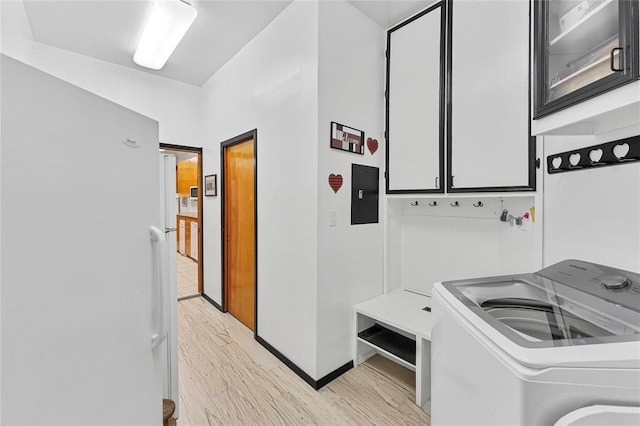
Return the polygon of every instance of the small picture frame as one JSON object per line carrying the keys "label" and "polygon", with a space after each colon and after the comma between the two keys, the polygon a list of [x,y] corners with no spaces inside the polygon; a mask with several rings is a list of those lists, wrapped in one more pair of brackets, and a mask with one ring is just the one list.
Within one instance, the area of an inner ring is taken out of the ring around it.
{"label": "small picture frame", "polygon": [[204,195],[207,196],[217,196],[217,174],[211,174],[213,175],[209,175],[205,176],[204,181]]}
{"label": "small picture frame", "polygon": [[351,127],[334,122],[331,123],[330,148],[337,149],[354,153],[364,155],[364,132]]}

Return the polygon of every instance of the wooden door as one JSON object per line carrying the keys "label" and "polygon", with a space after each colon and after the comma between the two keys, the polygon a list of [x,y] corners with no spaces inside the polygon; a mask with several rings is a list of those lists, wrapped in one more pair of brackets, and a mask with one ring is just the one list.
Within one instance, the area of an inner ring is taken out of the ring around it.
{"label": "wooden door", "polygon": [[255,326],[255,201],[254,197],[255,175],[254,140],[250,139],[246,141],[226,147],[224,151],[224,216],[225,224],[224,229],[225,235],[224,260],[225,274],[225,306],[229,312],[253,331]]}

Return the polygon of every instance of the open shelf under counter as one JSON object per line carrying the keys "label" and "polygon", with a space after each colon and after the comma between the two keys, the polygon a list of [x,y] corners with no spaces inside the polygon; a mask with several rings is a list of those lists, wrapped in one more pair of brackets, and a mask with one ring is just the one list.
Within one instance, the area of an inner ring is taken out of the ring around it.
{"label": "open shelf under counter", "polygon": [[377,323],[372,326],[358,333],[358,340],[364,343],[378,352],[382,352],[386,357],[415,372],[416,352],[416,341],[404,336]]}
{"label": "open shelf under counter", "polygon": [[[597,6],[576,22],[549,42],[549,54],[566,54],[582,52],[586,52],[603,41],[603,34],[607,34],[615,31],[618,24],[618,11],[616,0],[605,0],[603,3]],[[609,28],[612,31],[604,31]]]}
{"label": "open shelf under counter", "polygon": [[370,356],[377,353],[415,372],[416,378],[416,404],[422,407],[425,411],[430,412],[430,378],[431,300],[430,296],[408,289],[400,289],[375,297],[354,306],[355,343],[354,362],[356,366]]}

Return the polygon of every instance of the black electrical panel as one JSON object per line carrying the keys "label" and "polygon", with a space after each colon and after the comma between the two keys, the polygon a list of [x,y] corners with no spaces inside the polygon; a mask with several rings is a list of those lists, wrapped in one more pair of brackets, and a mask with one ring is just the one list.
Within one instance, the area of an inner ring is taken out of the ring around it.
{"label": "black electrical panel", "polygon": [[379,223],[379,169],[375,167],[365,166],[364,165],[352,164],[352,187],[351,192],[352,196],[351,207],[351,225],[358,224]]}

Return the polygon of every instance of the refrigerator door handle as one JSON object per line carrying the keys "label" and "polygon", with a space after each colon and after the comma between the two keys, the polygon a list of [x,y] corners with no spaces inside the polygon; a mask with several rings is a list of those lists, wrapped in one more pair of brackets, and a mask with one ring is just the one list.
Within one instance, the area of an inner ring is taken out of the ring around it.
{"label": "refrigerator door handle", "polygon": [[177,228],[165,228],[165,233],[173,232],[177,231]]}
{"label": "refrigerator door handle", "polygon": [[152,328],[152,335],[151,337],[152,349],[157,348],[164,340],[167,336],[167,317],[166,313],[168,308],[166,305],[168,289],[168,266],[167,261],[166,242],[164,234],[158,227],[150,226],[150,236],[152,248],[152,310],[151,314]]}

